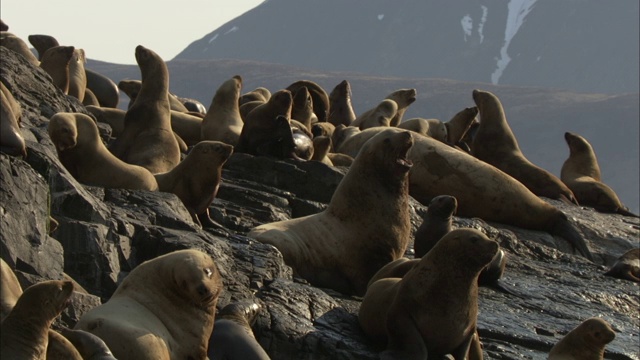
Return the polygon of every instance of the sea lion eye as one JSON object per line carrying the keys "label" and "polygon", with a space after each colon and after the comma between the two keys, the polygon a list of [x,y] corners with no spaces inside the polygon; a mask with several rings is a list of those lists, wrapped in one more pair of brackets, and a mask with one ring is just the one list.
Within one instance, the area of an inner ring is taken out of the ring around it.
{"label": "sea lion eye", "polygon": [[209,268],[205,268],[204,271],[207,276],[207,277],[211,278],[212,274],[213,274],[211,270]]}

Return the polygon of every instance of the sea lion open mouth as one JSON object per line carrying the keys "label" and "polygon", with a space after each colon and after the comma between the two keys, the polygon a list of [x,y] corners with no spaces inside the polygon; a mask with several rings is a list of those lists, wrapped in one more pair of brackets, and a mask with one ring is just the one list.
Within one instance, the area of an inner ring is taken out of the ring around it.
{"label": "sea lion open mouth", "polygon": [[404,132],[402,136],[407,136],[406,142],[401,145],[398,152],[398,156],[396,160],[396,164],[399,165],[400,169],[405,171],[409,171],[413,165],[412,161],[408,159],[408,154],[410,150],[413,145],[413,138],[409,132]]}

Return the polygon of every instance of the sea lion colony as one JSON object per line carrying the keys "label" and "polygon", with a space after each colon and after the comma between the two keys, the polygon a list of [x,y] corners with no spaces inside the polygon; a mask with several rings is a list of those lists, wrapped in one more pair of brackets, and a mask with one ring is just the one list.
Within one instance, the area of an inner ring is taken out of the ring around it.
{"label": "sea lion colony", "polygon": [[[79,182],[93,186],[173,192],[182,200],[196,223],[204,227],[217,227],[207,211],[217,192],[225,162],[233,152],[301,161],[319,161],[329,166],[348,157],[349,170],[325,211],[308,217],[258,226],[248,236],[277,247],[296,274],[319,286],[365,297],[359,319],[365,333],[385,344],[380,350],[382,358],[421,358],[451,354],[457,359],[483,357],[476,329],[478,275],[501,252],[497,243],[475,229],[451,229],[451,217],[455,210],[465,216],[547,231],[568,240],[576,254],[594,260],[588,246],[563,213],[538,198],[528,186],[474,156],[488,145],[486,122],[499,123],[500,140],[490,159],[498,165],[502,156],[517,159],[516,168],[534,169],[538,187],[551,187],[558,197],[576,204],[587,195],[573,196],[574,182],[565,185],[552,175],[530,163],[520,152],[498,98],[489,92],[469,89],[477,106],[463,109],[446,123],[436,119],[414,119],[402,123],[403,113],[416,98],[416,89],[398,89],[373,108],[355,115],[348,80],[339,83],[329,94],[313,81],[299,80],[285,89],[256,89],[242,94],[242,76],[234,75],[218,87],[208,110],[191,111],[178,104],[181,98],[168,92],[169,74],[165,63],[151,50],[138,45],[135,54],[142,76],[142,82],[119,82],[132,100],[128,110],[101,115],[118,104],[113,102],[114,81],[83,67],[85,52],[48,40],[49,46],[36,45],[42,59],[27,58],[47,71],[59,90],[82,101],[94,118],[84,114],[59,113],[50,118],[49,133],[61,162]],[[139,265],[120,285],[110,301],[87,313],[75,327],[99,335],[98,339],[66,330],[70,341],[82,352],[100,352],[102,358],[200,358],[216,358],[213,333],[216,301],[222,286],[214,260],[197,251],[174,252]],[[4,291],[11,274],[3,264],[3,318],[2,350],[44,359],[48,344],[55,343],[47,335],[52,320],[64,308],[73,287],[71,283],[45,283],[39,287],[53,295],[44,307],[42,295],[20,295],[21,291]],[[392,275],[375,274],[386,265],[410,261],[402,256],[413,241],[407,214],[409,195],[428,206],[433,201],[449,201],[438,225],[432,213],[418,236],[434,237],[420,256]],[[27,149],[19,131],[21,106],[2,83],[2,153],[25,157]],[[239,348],[238,357],[268,358],[251,333],[250,322],[258,308],[251,304],[239,308],[233,330],[221,325],[219,331],[247,333],[248,338],[230,342]],[[37,315],[37,331],[18,335],[21,347],[12,342],[8,330],[26,322],[30,307],[50,312]],[[96,122],[106,118],[116,136],[105,145],[97,132]],[[24,53],[25,43],[3,30],[3,46]],[[589,356],[602,359],[603,347],[615,337],[612,331]],[[598,167],[592,149],[588,160],[571,159],[574,175],[581,162]],[[182,330],[175,318],[183,316],[201,332]],[[431,289],[452,288],[451,298],[437,298]],[[596,209],[631,215],[618,200],[616,206]],[[503,275],[505,258],[500,255],[496,279]],[[153,341],[132,339],[131,335],[153,334]],[[481,124],[473,137],[466,134],[473,123]],[[435,314],[430,305],[448,307],[448,311]],[[608,329],[604,320],[586,320]],[[438,184],[434,177],[448,178],[446,185]],[[570,352],[572,344],[567,339],[561,347]],[[190,148],[181,154],[180,143]],[[153,271],[162,272],[162,283]],[[638,281],[637,276],[626,276],[630,281]],[[599,182],[599,173],[590,177]]]}

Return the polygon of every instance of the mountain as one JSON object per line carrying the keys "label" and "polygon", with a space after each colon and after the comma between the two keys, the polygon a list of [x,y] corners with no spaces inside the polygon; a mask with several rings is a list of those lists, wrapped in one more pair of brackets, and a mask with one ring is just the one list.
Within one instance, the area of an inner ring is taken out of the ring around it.
{"label": "mountain", "polygon": [[[640,153],[638,137],[640,112],[639,108],[640,98],[638,93],[617,95],[589,94],[534,87],[511,86],[443,79],[390,77],[372,76],[354,72],[334,72],[313,70],[285,65],[264,63],[254,61],[228,60],[173,60],[168,62],[171,91],[180,96],[197,99],[208,107],[217,88],[226,80],[237,74],[243,77],[243,93],[262,86],[274,91],[285,88],[290,84],[301,79],[314,80],[329,93],[342,79],[347,79],[351,84],[353,96],[352,101],[356,115],[374,106],[391,92],[401,88],[416,88],[417,100],[410,106],[405,114],[405,120],[412,117],[437,118],[445,121],[464,108],[474,105],[471,95],[473,89],[477,88],[494,92],[502,101],[510,125],[525,156],[534,163],[559,176],[561,167],[569,153],[564,137],[564,132],[569,131],[582,135],[592,144],[598,157],[604,181],[615,190],[625,204],[637,214],[639,209]],[[108,76],[117,82],[126,78],[141,78],[137,66],[113,64],[89,61],[87,67]],[[124,96],[119,107],[126,108],[129,99]]]}
{"label": "mountain", "polygon": [[441,0],[404,0],[400,1],[378,0],[267,0],[259,6],[188,45],[175,59],[216,59],[231,58],[301,66],[326,71],[356,71],[373,75],[430,78],[445,78],[486,83],[549,87],[581,92],[610,93],[637,92],[639,87],[639,2],[635,0],[601,1],[597,0],[568,0],[548,1],[526,0],[463,0],[445,3]]}

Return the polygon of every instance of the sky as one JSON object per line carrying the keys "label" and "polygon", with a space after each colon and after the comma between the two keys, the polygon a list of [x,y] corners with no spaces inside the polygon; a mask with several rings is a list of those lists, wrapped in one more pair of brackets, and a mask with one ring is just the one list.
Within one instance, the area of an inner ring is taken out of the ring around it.
{"label": "sky", "polygon": [[135,46],[142,45],[151,49],[167,61],[172,59],[192,42],[201,38],[226,23],[259,5],[264,0],[184,0],[180,1],[158,0],[153,1],[123,0],[92,1],[88,0],[1,0],[0,5],[0,17],[9,27],[9,31],[22,39],[30,46],[28,36],[32,34],[44,34],[54,36],[61,45],[70,45],[84,49],[89,59],[121,64],[135,64]]}

